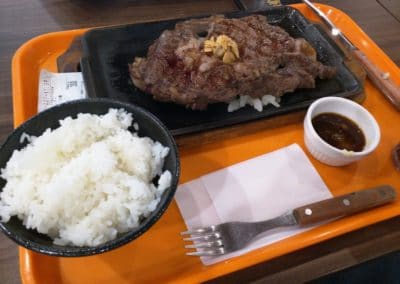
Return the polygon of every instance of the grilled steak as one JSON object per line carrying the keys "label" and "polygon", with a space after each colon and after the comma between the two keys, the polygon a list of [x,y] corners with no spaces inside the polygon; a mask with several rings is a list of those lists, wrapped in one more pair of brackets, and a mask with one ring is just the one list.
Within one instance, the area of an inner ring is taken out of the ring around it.
{"label": "grilled steak", "polygon": [[[166,30],[161,35],[149,48],[146,58],[137,57],[130,67],[130,74],[135,86],[145,92],[153,95],[154,99],[160,101],[177,103],[195,110],[206,109],[208,104],[219,102],[228,102],[234,99],[239,95],[248,95],[254,98],[266,95],[281,96],[298,88],[315,88],[315,78],[329,78],[335,76],[335,68],[324,65],[317,61],[314,49],[303,39],[294,39],[282,28],[268,24],[266,17],[259,15],[253,15],[238,19],[228,19],[221,16],[214,16],[209,18],[190,20],[178,23],[173,30]],[[214,53],[204,48],[206,43],[215,44],[212,40],[222,35],[232,41],[231,48],[237,45],[238,53],[237,59],[231,51],[228,63],[221,50],[214,49]]]}

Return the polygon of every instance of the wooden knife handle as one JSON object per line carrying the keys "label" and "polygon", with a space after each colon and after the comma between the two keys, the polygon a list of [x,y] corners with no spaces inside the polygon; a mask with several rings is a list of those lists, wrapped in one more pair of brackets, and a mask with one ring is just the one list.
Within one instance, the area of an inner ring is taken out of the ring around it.
{"label": "wooden knife handle", "polygon": [[395,200],[396,198],[396,191],[391,186],[385,185],[359,191],[314,203],[294,209],[293,213],[299,225],[305,225],[327,220],[334,218],[341,217],[357,213]]}
{"label": "wooden knife handle", "polygon": [[365,69],[368,75],[371,80],[390,102],[395,106],[398,111],[400,111],[400,88],[394,84],[390,78],[390,73],[386,79],[385,74],[375,66],[362,51],[358,50],[353,51],[354,56],[358,59]]}

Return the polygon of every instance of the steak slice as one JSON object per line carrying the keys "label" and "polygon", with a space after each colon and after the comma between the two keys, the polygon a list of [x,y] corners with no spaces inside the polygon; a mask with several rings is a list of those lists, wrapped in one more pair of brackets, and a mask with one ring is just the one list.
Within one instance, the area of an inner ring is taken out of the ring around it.
{"label": "steak slice", "polygon": [[[214,16],[207,18],[190,20],[177,23],[174,30],[165,30],[160,36],[149,48],[146,58],[136,57],[134,62],[130,66],[130,75],[134,85],[143,91],[152,95],[156,101],[171,102],[183,105],[194,110],[202,110],[207,108],[208,104],[220,102],[230,102],[239,95],[248,95],[254,98],[261,97],[267,94],[275,96],[281,96],[298,88],[315,88],[315,78],[332,78],[336,73],[334,67],[326,66],[317,61],[314,49],[302,38],[294,39],[282,28],[268,24],[266,17],[259,15],[254,15],[237,19],[228,19],[221,16]],[[236,43],[239,50],[239,58],[231,63],[224,63],[222,59],[204,51],[204,42],[221,35],[226,35]]]}

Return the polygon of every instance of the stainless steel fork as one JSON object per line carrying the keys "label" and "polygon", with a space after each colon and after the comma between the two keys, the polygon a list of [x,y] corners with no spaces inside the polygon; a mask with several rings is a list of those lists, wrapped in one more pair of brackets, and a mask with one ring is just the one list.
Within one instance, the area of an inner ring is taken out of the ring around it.
{"label": "stainless steel fork", "polygon": [[221,255],[241,249],[250,243],[255,237],[263,232],[274,228],[297,225],[306,225],[349,215],[391,202],[396,199],[396,191],[390,186],[384,185],[328,199],[296,208],[289,212],[275,218],[269,220],[258,222],[231,222],[190,230],[180,234],[192,236],[183,240],[188,241],[194,242],[184,248],[195,249],[185,254],[193,256],[210,256]]}

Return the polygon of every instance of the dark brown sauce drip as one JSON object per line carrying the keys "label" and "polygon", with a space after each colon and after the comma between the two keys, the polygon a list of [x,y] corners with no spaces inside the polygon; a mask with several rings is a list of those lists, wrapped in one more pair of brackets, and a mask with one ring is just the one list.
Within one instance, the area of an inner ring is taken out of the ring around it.
{"label": "dark brown sauce drip", "polygon": [[399,144],[393,149],[392,154],[393,162],[394,162],[396,169],[400,171],[400,144]]}
{"label": "dark brown sauce drip", "polygon": [[345,149],[349,151],[359,152],[363,150],[366,143],[364,134],[357,124],[350,119],[338,114],[332,113],[321,113],[312,119],[312,123],[314,128],[320,137],[326,142],[332,146],[341,149]]}

